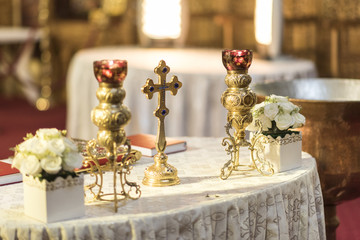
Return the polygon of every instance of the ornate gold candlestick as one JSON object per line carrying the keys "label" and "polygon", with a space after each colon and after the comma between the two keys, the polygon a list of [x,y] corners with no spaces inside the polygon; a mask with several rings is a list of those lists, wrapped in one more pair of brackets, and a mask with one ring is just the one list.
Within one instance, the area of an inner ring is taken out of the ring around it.
{"label": "ornate gold candlestick", "polygon": [[166,64],[165,61],[161,60],[158,65],[153,71],[158,75],[159,83],[155,85],[152,79],[147,79],[146,85],[143,86],[142,90],[146,95],[148,99],[152,99],[154,93],[158,92],[158,108],[154,111],[154,115],[158,118],[158,129],[156,143],[156,148],[158,152],[154,157],[154,161],[155,163],[151,166],[145,169],[145,176],[143,180],[143,184],[146,185],[156,187],[175,185],[180,183],[180,180],[177,175],[177,169],[166,162],[168,158],[164,152],[166,147],[165,128],[164,124],[164,120],[167,115],[169,111],[165,104],[165,100],[166,90],[170,91],[172,95],[176,95],[179,88],[181,88],[182,84],[175,75],[172,77],[170,82],[166,82],[166,75],[169,73],[170,69]]}
{"label": "ornate gold candlestick", "polygon": [[[226,150],[231,157],[231,158],[224,166],[221,170],[220,179],[227,179],[234,170],[239,170],[241,165],[239,163],[239,155],[240,147],[249,147],[250,143],[245,140],[245,129],[252,121],[251,109],[256,103],[256,96],[249,87],[251,80],[251,76],[247,74],[252,61],[253,54],[251,50],[224,50],[222,53],[222,60],[224,65],[227,70],[227,74],[225,78],[225,82],[228,87],[221,97],[221,102],[228,111],[227,118],[226,132],[228,136],[223,139],[222,146],[227,146]],[[234,128],[234,133],[232,137],[229,129]]]}
{"label": "ornate gold candlestick", "polygon": [[[93,109],[91,113],[91,120],[99,129],[96,140],[89,141],[86,147],[87,157],[84,162],[88,172],[96,176],[96,183],[87,186],[94,196],[94,200],[114,201],[115,212],[117,212],[119,198],[125,199],[126,198],[135,199],[139,198],[141,194],[140,187],[136,183],[127,181],[127,175],[130,174],[131,164],[141,157],[137,152],[131,151],[131,147],[123,128],[130,120],[131,114],[128,108],[122,104],[126,94],[123,88],[123,82],[127,73],[127,62],[123,60],[103,60],[94,62],[94,73],[99,83],[99,87],[96,94],[100,104]],[[107,194],[102,192],[103,177],[102,174],[107,171],[113,171],[113,192]],[[118,173],[120,177],[120,186],[121,190],[117,192],[117,177]],[[107,160],[106,164],[100,163],[105,157]],[[105,147],[105,154],[98,151]],[[106,196],[113,196],[113,199],[107,199]],[[95,187],[99,188],[96,193]],[[136,192],[132,196],[132,191]]]}

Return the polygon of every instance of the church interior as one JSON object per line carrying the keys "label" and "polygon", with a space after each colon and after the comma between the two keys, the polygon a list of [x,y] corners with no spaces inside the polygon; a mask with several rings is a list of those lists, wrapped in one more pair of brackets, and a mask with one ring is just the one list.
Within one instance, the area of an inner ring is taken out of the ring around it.
{"label": "church interior", "polygon": [[[322,121],[327,135],[314,143],[319,148],[325,148],[317,156],[324,158],[318,165],[320,180],[326,182],[322,187],[325,204],[327,239],[360,239],[358,224],[360,220],[360,148],[353,143],[360,141],[360,79],[360,9],[360,2],[356,0],[263,0],[252,1],[238,0],[90,0],[0,0],[0,155],[2,160],[14,153],[9,149],[19,143],[26,134],[42,127],[53,127],[67,130],[76,137],[92,138],[97,129],[91,124],[89,111],[99,102],[95,96],[97,84],[93,71],[92,61],[109,58],[128,59],[128,75],[124,85],[127,93],[125,102],[133,112],[129,133],[144,133],[155,134],[157,126],[152,114],[155,105],[150,105],[140,90],[147,77],[154,78],[152,70],[163,55],[171,69],[170,74],[179,74],[179,80],[184,79],[183,93],[179,89],[182,111],[174,110],[174,116],[166,125],[169,136],[225,137],[223,121],[226,121],[226,112],[220,102],[221,93],[227,88],[224,82],[226,71],[221,62],[221,50],[226,49],[252,49],[255,57],[248,73],[254,78],[251,87],[257,95],[257,85],[278,82],[277,88],[281,88],[281,83],[301,78],[309,80],[309,85],[296,85],[293,91],[305,91],[304,96],[314,94],[341,92],[346,93],[346,100],[325,99],[335,105],[327,105],[327,109],[340,109],[332,113],[327,111]],[[154,28],[160,31],[156,37],[148,33],[144,21],[146,12],[150,12],[151,6],[158,18]],[[321,170],[326,168],[327,160],[325,152],[327,148],[340,149],[334,160],[329,161],[332,176],[322,174]],[[351,143],[344,143],[334,129],[342,127],[350,132]],[[260,35],[267,32],[259,22],[268,16],[263,24],[270,27],[270,42],[262,41]],[[327,120],[331,114],[348,119],[352,126],[337,119],[330,124]],[[340,86],[327,90],[324,82],[339,80]],[[179,13],[171,13],[170,1],[182,6]],[[168,96],[170,112],[176,107],[175,96]],[[169,28],[170,19],[176,15],[179,22]],[[320,85],[310,84],[313,79],[324,79]],[[194,126],[189,126],[178,116],[184,116]],[[344,156],[350,160],[335,162]],[[334,143],[321,146],[320,141]],[[266,12],[271,7],[274,15]],[[214,51],[216,61],[211,62],[212,58]],[[313,109],[322,109],[315,104]],[[144,11],[146,3],[150,7]],[[181,24],[181,29],[174,29]],[[215,100],[207,95],[214,95]]]}

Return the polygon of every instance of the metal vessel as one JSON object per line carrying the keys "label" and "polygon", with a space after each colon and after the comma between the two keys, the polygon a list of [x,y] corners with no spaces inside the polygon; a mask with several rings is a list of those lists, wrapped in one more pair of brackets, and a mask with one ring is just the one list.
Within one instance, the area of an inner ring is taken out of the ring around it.
{"label": "metal vessel", "polygon": [[253,90],[258,95],[258,102],[263,101],[264,97],[268,95],[273,94],[284,96],[289,96],[291,101],[295,104],[301,106],[301,112],[306,118],[306,125],[300,129],[303,135],[303,151],[310,153],[316,159],[324,197],[328,239],[335,239],[335,229],[339,223],[336,217],[336,205],[343,201],[360,197],[360,84],[360,80],[350,79],[312,78],[314,79],[299,79],[291,81],[264,83],[253,86]]}

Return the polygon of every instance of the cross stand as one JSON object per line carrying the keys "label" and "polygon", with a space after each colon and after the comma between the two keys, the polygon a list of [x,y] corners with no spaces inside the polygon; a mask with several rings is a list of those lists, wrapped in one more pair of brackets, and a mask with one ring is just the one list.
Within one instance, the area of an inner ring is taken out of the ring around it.
{"label": "cross stand", "polygon": [[177,76],[172,76],[171,81],[166,83],[166,76],[170,70],[169,66],[166,66],[165,61],[161,60],[158,66],[154,69],[154,73],[158,75],[159,82],[158,84],[154,84],[153,80],[148,78],[146,83],[141,90],[145,93],[148,99],[152,99],[154,93],[158,92],[158,108],[154,111],[154,115],[158,118],[158,128],[156,142],[156,148],[158,153],[154,157],[154,164],[149,167],[145,168],[145,175],[142,184],[155,187],[168,186],[179,184],[180,180],[177,175],[177,169],[166,162],[168,158],[164,152],[166,147],[165,129],[164,118],[168,115],[169,111],[165,104],[165,98],[167,89],[171,94],[175,96],[178,90],[182,87],[182,83],[178,80]]}

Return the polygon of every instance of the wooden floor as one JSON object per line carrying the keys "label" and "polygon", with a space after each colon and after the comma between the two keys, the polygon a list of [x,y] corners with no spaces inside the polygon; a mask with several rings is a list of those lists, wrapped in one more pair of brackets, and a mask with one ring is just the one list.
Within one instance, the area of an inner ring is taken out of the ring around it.
{"label": "wooden floor", "polygon": [[[35,133],[36,130],[40,128],[51,128],[66,129],[65,123],[66,117],[66,104],[61,104],[56,106],[47,111],[43,112],[38,111],[24,100],[20,99],[5,99],[0,96],[0,159],[4,159],[13,155],[13,152],[9,149],[20,143],[28,132]],[[337,208],[337,214],[340,221],[340,225],[337,230],[337,240],[360,240],[360,198],[357,199],[340,204]]]}

